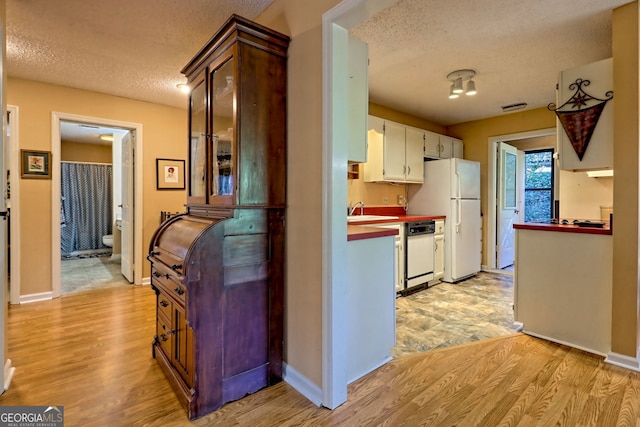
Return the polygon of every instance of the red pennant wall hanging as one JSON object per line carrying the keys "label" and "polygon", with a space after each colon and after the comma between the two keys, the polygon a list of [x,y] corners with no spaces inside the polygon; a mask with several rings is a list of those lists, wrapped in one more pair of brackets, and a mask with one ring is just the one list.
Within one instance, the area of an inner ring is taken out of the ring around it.
{"label": "red pennant wall hanging", "polygon": [[607,91],[605,94],[605,99],[596,98],[586,93],[583,88],[590,85],[590,80],[579,79],[569,85],[569,90],[576,90],[573,94],[565,103],[558,107],[553,103],[548,105],[548,109],[555,112],[579,159],[581,162],[585,153],[601,114],[607,102],[613,98],[613,91]]}

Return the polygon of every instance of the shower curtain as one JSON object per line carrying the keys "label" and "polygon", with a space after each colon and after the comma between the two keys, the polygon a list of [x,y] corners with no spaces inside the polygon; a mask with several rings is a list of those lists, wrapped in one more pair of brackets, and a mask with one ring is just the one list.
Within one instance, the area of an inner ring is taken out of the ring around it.
{"label": "shower curtain", "polygon": [[102,236],[112,234],[112,165],[101,164],[61,162],[61,253],[68,254],[77,251],[107,248],[102,242]]}

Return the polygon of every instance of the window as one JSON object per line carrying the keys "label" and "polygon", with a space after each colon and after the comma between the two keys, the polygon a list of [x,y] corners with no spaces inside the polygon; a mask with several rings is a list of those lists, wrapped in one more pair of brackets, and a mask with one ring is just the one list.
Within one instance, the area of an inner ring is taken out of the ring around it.
{"label": "window", "polygon": [[538,150],[525,152],[525,222],[547,222],[552,218],[554,197],[553,192],[554,163],[553,160],[553,149]]}

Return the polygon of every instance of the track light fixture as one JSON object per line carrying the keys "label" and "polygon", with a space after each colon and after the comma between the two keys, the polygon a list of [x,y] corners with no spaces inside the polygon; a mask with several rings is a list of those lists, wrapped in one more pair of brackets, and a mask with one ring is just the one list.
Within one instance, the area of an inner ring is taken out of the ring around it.
{"label": "track light fixture", "polygon": [[[473,79],[476,73],[474,70],[468,69],[462,69],[451,72],[447,76],[447,80],[453,83],[450,88],[449,98],[452,99],[458,98],[460,94],[464,93],[469,96],[475,95],[477,92]],[[465,92],[463,85],[463,81],[467,81],[467,88]]]}

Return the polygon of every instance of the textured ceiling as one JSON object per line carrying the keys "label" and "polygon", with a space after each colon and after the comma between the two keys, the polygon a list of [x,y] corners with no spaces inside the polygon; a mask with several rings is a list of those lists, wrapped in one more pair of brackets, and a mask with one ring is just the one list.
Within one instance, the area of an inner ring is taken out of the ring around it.
{"label": "textured ceiling", "polygon": [[274,0],[64,0],[60,1],[42,0],[7,0],[7,71],[9,76],[51,83],[185,108],[187,104],[186,96],[177,90],[176,85],[187,80],[179,72],[233,12],[253,20]]}
{"label": "textured ceiling", "polygon": [[[423,0],[399,0],[396,4],[352,29],[352,34],[368,43],[370,56],[369,77],[370,101],[445,125],[501,115],[501,106],[525,102],[529,109],[545,106],[555,101],[555,85],[559,71],[612,56],[611,25],[612,9],[631,1],[627,0]],[[478,71],[475,81],[478,92],[475,96],[463,96],[454,100],[448,99],[450,82],[445,78],[451,71],[468,68]]]}
{"label": "textured ceiling", "polygon": [[[370,44],[370,95],[372,101],[445,125],[503,114],[499,106],[526,101],[530,108],[545,106],[554,100],[555,81],[560,70],[611,56],[611,9],[631,1],[625,0],[399,0],[394,6],[355,28],[352,33]],[[7,0],[7,70],[9,76],[51,83],[184,108],[187,104],[186,96],[176,90],[176,84],[185,81],[180,70],[233,12],[253,20],[269,5],[273,0],[62,0]],[[449,100],[447,73],[460,68],[477,69],[476,85],[479,93],[475,96]]]}

